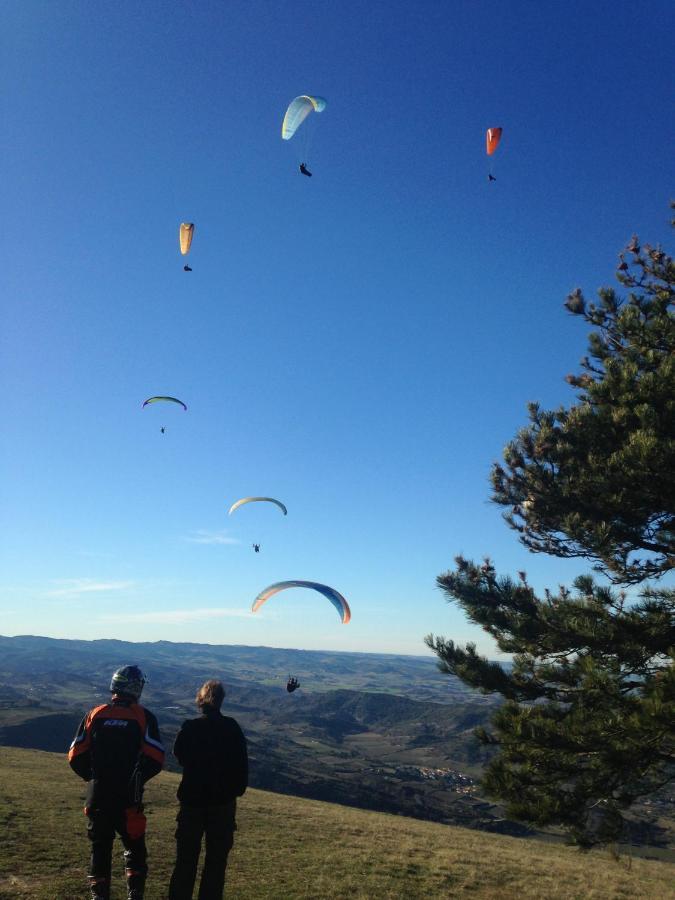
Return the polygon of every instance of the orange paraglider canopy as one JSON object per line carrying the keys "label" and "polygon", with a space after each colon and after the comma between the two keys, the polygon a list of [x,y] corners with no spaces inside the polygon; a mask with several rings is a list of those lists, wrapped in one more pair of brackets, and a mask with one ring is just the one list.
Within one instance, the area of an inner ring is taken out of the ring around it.
{"label": "orange paraglider canopy", "polygon": [[488,155],[492,155],[497,148],[501,139],[503,129],[500,126],[495,128],[488,128],[486,135],[486,151]]}

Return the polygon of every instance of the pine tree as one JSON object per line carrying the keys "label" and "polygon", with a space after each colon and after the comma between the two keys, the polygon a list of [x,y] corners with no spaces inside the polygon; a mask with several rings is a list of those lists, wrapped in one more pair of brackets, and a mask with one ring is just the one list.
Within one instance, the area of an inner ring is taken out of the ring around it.
{"label": "pine tree", "polygon": [[675,319],[672,312],[675,295],[675,264],[660,248],[641,247],[635,237],[626,249],[631,258],[630,266],[622,253],[617,273],[619,282],[631,290],[623,303],[611,287],[599,290],[600,303],[588,305],[578,289],[566,301],[567,309],[598,330],[590,334],[590,356],[582,360],[583,373],[566,377],[579,394],[579,401],[570,408],[543,412],[537,404],[529,404],[530,422],[504,450],[504,464],[492,467],[493,501],[510,508],[504,518],[530,550],[566,557],[585,557],[595,560],[596,567],[618,583],[637,583],[675,567]]}
{"label": "pine tree", "polygon": [[[488,794],[504,802],[509,816],[541,825],[560,824],[581,847],[625,837],[626,812],[636,800],[657,790],[675,777],[675,590],[642,583],[649,578],[660,578],[675,567],[675,265],[668,255],[633,239],[621,256],[616,277],[630,293],[622,300],[611,287],[599,290],[599,304],[588,304],[578,289],[567,298],[567,309],[594,327],[580,374],[566,377],[578,394],[574,405],[547,412],[530,403],[528,424],[504,450],[504,464],[492,467],[493,501],[510,508],[504,517],[530,551],[588,559],[615,584],[604,587],[587,574],[576,579],[571,590],[561,587],[538,598],[523,571],[516,579],[498,576],[489,558],[481,566],[458,556],[455,569],[436,579],[449,601],[457,601],[470,619],[493,637],[502,652],[514,654],[510,670],[477,654],[473,643],[463,648],[442,637],[427,636],[426,642],[439,658],[439,667],[486,693],[500,693],[506,700],[494,716],[491,731],[479,730],[478,737],[496,750],[482,781]],[[628,594],[620,585],[640,585]]]}

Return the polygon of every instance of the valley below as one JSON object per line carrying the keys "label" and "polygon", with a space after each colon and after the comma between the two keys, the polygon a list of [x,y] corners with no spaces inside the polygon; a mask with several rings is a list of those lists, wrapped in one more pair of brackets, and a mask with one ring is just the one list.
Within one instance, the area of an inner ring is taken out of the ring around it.
{"label": "valley below", "polygon": [[[199,685],[209,677],[223,681],[228,692],[222,711],[240,722],[249,744],[251,785],[264,790],[504,834],[561,840],[561,835],[537,831],[505,817],[501,808],[483,796],[477,783],[489,752],[474,736],[475,727],[488,724],[497,700],[468,690],[458,679],[439,673],[433,658],[289,650],[260,647],[159,643],[140,644],[115,641],[68,641],[28,636],[0,639],[0,745],[65,753],[84,712],[108,699],[110,674],[120,665],[138,663],[149,678],[141,701],[157,715],[167,751],[167,770],[180,771],[170,751],[181,722],[196,715],[193,698]],[[654,855],[670,857],[675,843],[675,796],[666,790],[637,807],[632,823],[632,840]],[[290,695],[284,687],[290,673],[299,679],[302,688]]]}

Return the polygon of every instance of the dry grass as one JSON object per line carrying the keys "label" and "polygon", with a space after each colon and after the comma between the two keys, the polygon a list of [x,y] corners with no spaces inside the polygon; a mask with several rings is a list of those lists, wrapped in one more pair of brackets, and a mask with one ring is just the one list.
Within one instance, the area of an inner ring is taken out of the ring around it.
{"label": "dry grass", "polygon": [[[300,900],[329,900],[365,898],[444,898],[467,896],[478,898],[645,898],[675,898],[675,865],[638,859],[614,861],[605,851],[582,855],[569,847],[500,836],[259,791],[249,791],[240,803],[239,828],[228,872],[226,896],[243,900]],[[64,756],[0,747],[0,897],[45,900],[81,900],[88,850],[81,807],[82,785],[69,770]],[[149,823],[150,872],[147,900],[164,899],[172,862],[176,775],[164,774],[149,786],[146,798]],[[123,898],[121,855],[116,844],[114,897]]]}

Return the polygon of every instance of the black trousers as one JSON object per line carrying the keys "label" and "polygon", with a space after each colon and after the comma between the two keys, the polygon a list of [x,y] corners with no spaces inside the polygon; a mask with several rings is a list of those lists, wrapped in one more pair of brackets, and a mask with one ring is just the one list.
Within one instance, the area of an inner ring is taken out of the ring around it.
{"label": "black trousers", "polygon": [[205,855],[198,896],[199,900],[222,900],[227,859],[233,843],[236,826],[236,799],[223,805],[211,806],[188,806],[182,803],[177,816],[176,845],[176,861],[169,888],[169,900],[192,900],[202,840],[205,837]]}
{"label": "black trousers", "polygon": [[145,840],[145,817],[139,808],[110,807],[112,808],[91,808],[87,809],[88,825],[88,836],[91,843],[91,853],[90,876],[110,880],[111,870],[112,848],[115,834],[119,834],[125,850],[124,854],[127,876],[134,875],[144,878],[147,872],[147,854]]}

